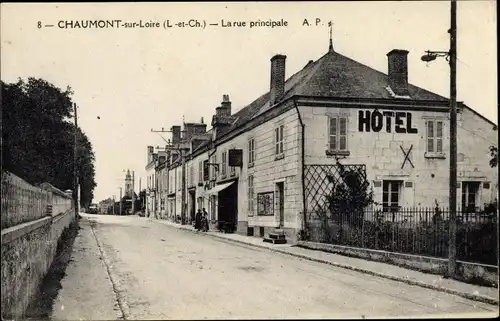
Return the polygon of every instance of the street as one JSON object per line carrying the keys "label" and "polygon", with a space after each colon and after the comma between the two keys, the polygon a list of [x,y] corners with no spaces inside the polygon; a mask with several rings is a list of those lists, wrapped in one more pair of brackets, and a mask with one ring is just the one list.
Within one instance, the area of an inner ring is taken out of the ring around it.
{"label": "street", "polygon": [[[452,295],[293,257],[247,246],[228,243],[211,237],[182,230],[144,218],[130,216],[82,215],[80,222],[81,229],[76,241],[72,257],[53,307],[52,319],[117,319],[183,319],[300,318],[365,318],[442,316],[498,312],[495,306],[469,300]],[[89,261],[89,251],[96,261]]]}

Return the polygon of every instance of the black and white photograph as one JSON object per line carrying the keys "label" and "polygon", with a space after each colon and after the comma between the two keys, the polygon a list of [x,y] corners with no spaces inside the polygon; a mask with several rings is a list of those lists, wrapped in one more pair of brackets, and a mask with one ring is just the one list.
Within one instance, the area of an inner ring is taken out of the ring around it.
{"label": "black and white photograph", "polygon": [[1,320],[145,320],[465,318],[499,318],[499,273],[497,1],[491,0],[416,0],[412,1],[114,2],[4,3],[0,4],[1,148]]}

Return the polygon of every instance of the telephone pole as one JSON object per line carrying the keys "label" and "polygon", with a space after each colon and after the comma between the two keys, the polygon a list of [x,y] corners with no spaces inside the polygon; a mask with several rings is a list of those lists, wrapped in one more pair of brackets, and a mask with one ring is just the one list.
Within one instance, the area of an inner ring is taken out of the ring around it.
{"label": "telephone pole", "polygon": [[77,112],[77,107],[76,103],[73,103],[74,111],[74,164],[73,168],[74,182],[74,199],[75,213],[75,217],[79,217],[79,191],[78,187],[79,183],[78,174],[77,160],[78,158],[77,154],[78,146],[78,128],[77,119],[78,121]]}
{"label": "telephone pole", "polygon": [[457,188],[457,127],[456,74],[457,42],[456,39],[457,32],[456,9],[457,5],[456,0],[451,0],[451,17],[450,38],[450,52],[449,56],[450,70],[450,158],[449,205],[449,252],[448,271],[449,277],[454,277],[456,270],[456,232]]}
{"label": "telephone pole", "polygon": [[450,34],[450,48],[448,52],[440,51],[427,51],[421,59],[426,62],[432,61],[439,57],[445,57],[449,61],[450,69],[450,149],[449,172],[449,201],[448,208],[449,212],[448,259],[448,269],[446,273],[446,277],[453,277],[456,272],[456,230],[457,194],[457,104],[456,73],[457,45],[457,0],[451,0],[451,20],[449,32]]}
{"label": "telephone pole", "polygon": [[131,204],[132,213],[130,214],[134,215],[135,213],[135,171],[132,171],[132,206]]}

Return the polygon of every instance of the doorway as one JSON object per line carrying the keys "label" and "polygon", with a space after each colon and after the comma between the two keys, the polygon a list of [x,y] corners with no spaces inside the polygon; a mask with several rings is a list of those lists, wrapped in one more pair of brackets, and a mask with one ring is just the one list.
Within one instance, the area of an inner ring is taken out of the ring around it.
{"label": "doorway", "polygon": [[235,182],[223,190],[218,193],[218,206],[217,206],[219,229],[227,233],[232,233],[236,230],[237,226],[238,218],[238,181]]}
{"label": "doorway", "polygon": [[196,198],[195,197],[195,191],[189,191],[189,211],[190,215],[189,224],[192,224],[193,221],[194,223],[196,210],[195,202]]}
{"label": "doorway", "polygon": [[276,203],[278,212],[279,220],[279,228],[282,229],[284,228],[284,182],[280,182],[276,183],[276,192],[275,190],[276,198]]}

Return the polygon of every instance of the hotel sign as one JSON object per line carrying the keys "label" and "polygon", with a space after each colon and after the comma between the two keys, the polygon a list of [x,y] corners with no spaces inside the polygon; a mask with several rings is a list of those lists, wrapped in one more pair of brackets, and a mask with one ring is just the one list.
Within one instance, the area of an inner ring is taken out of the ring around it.
{"label": "hotel sign", "polygon": [[360,110],[358,113],[358,130],[361,132],[369,132],[371,131],[376,132],[385,131],[389,133],[395,132],[401,134],[418,134],[418,129],[413,127],[412,119],[412,115],[410,112],[380,111],[376,110],[372,111],[364,110],[366,111]]}

